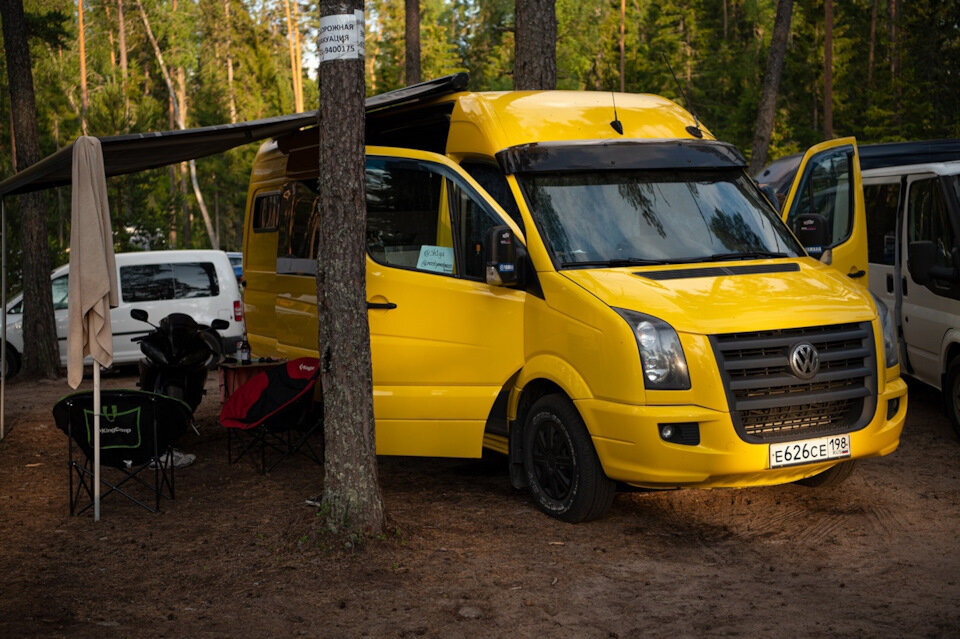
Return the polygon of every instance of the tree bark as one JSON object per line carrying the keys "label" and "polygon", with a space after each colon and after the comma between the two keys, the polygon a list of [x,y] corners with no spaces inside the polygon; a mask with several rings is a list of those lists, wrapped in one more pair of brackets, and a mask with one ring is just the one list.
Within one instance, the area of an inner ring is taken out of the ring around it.
{"label": "tree bark", "polygon": [[405,81],[407,85],[415,84],[421,82],[421,54],[420,31],[420,9],[419,0],[405,0]]}
{"label": "tree bark", "polygon": [[87,71],[86,66],[84,17],[83,0],[78,0],[78,29],[81,94],[81,129],[84,136],[88,134],[87,122],[88,100]]}
{"label": "tree bark", "polygon": [[556,40],[557,28],[555,0],[516,0],[515,9],[516,20],[515,41],[514,90],[550,90],[556,88]]}
{"label": "tree bark", "polygon": [[301,73],[298,64],[298,57],[296,51],[296,40],[295,33],[296,27],[292,17],[290,5],[290,0],[283,0],[286,21],[288,33],[288,45],[291,69],[292,86],[294,98],[294,111],[300,114],[304,109],[302,92],[300,88]]}
{"label": "tree bark", "polygon": [[626,0],[621,0],[620,7],[620,20],[619,43],[619,65],[620,87],[620,93],[625,92],[625,8]]}
{"label": "tree bark", "polygon": [[[342,534],[359,533],[377,535],[384,529],[383,504],[377,477],[369,331],[365,292],[365,243],[364,60],[362,54],[348,59],[327,58],[321,42],[319,124],[320,228],[317,269],[318,342],[321,364],[321,383],[324,403],[325,473],[322,501],[329,514],[328,521],[331,530]],[[363,6],[361,0],[320,0],[321,40],[324,26],[337,21],[345,25]],[[354,21],[353,42],[364,36]]]}
{"label": "tree bark", "polygon": [[868,58],[867,75],[867,93],[868,105],[870,101],[870,91],[872,90],[873,76],[873,71],[875,56],[876,32],[878,5],[878,0],[873,0],[872,4],[871,19],[869,33]]}
{"label": "tree bark", "polygon": [[232,51],[232,23],[230,9],[230,4],[231,0],[223,0],[226,24],[225,30],[227,39],[226,48],[227,81],[228,99],[228,108],[231,123],[237,123],[237,113],[236,98],[234,86],[234,73]]}
{"label": "tree bark", "polygon": [[[60,375],[59,357],[50,284],[50,260],[48,251],[46,218],[42,195],[35,192],[20,196],[21,210],[20,228],[23,259],[23,336],[25,347],[22,355],[21,374],[26,378],[56,378]],[[41,159],[38,124],[31,64],[22,0],[0,0],[0,9],[15,141],[16,166],[24,170]]]}
{"label": "tree bark", "polygon": [[793,0],[778,0],[774,29],[765,73],[751,153],[749,172],[754,174],[762,168],[766,162],[767,154],[774,123],[778,90],[784,62],[787,42],[790,30]]}
{"label": "tree bark", "polygon": [[128,63],[126,39],[126,30],[123,9],[123,0],[117,0],[118,18],[118,34],[119,62],[121,70],[122,86],[122,90],[124,98],[124,123],[126,128],[128,122],[130,110],[130,105],[128,91]]}
{"label": "tree bark", "polygon": [[825,27],[824,40],[824,106],[823,127],[824,138],[828,140],[834,138],[833,125],[833,86],[832,63],[833,7],[833,0],[824,0],[824,23]]}

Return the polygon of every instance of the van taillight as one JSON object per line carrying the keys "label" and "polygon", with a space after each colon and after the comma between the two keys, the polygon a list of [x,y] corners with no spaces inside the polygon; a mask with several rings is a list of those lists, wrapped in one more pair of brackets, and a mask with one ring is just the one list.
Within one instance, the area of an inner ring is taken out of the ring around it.
{"label": "van taillight", "polygon": [[233,305],[234,309],[234,319],[237,323],[243,321],[243,309],[242,302],[238,300],[239,301],[234,301]]}

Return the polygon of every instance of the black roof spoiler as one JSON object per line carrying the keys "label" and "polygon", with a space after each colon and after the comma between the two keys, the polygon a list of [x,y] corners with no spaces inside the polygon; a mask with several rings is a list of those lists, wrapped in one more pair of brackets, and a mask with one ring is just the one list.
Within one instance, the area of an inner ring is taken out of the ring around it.
{"label": "black roof spoiler", "polygon": [[942,162],[960,160],[960,139],[944,139],[921,141],[871,144],[859,146],[859,153],[861,170],[873,169],[894,166]]}

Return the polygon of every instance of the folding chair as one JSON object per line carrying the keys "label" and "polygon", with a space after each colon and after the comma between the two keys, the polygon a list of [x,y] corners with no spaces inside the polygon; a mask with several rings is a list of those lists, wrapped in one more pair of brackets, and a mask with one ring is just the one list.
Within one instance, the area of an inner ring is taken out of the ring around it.
{"label": "folding chair", "polygon": [[295,454],[300,454],[322,466],[322,441],[319,453],[309,441],[318,432],[322,433],[322,408],[313,402],[313,390],[319,374],[319,361],[315,358],[301,358],[259,372],[238,388],[226,399],[220,414],[220,422],[228,431],[228,463],[233,463],[248,455],[257,471],[262,474],[271,471],[284,460]]}
{"label": "folding chair", "polygon": [[[172,446],[190,425],[191,409],[180,400],[150,392],[135,390],[103,390],[101,394],[100,438],[101,484],[107,488],[101,498],[115,492],[151,512],[159,512],[161,495],[174,499],[174,472]],[[52,409],[56,425],[68,435],[69,498],[71,515],[79,515],[93,505],[94,493],[93,443],[94,412],[92,391],[83,391],[61,398]],[[153,497],[153,505],[130,490],[139,487]],[[77,510],[83,497],[90,502]],[[82,453],[77,460],[75,447]],[[152,483],[148,480],[151,470],[153,477]]]}

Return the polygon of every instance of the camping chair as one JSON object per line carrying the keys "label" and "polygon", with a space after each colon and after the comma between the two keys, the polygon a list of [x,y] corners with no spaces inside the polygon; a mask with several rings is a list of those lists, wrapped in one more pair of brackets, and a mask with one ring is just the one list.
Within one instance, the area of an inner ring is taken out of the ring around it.
{"label": "camping chair", "polygon": [[[174,472],[172,446],[188,427],[191,421],[191,409],[182,401],[154,393],[136,390],[102,390],[101,395],[100,441],[102,470],[111,469],[109,477],[101,472],[101,483],[108,488],[101,497],[116,492],[149,511],[158,513],[161,495],[174,499]],[[94,492],[93,446],[94,398],[92,391],[83,391],[63,397],[52,409],[57,426],[68,435],[68,453],[70,512],[78,515],[93,506]],[[130,489],[137,485],[147,488],[153,496],[153,504],[134,495]],[[90,501],[78,510],[79,503],[84,496]],[[73,452],[76,446],[83,455],[79,461]],[[152,484],[148,479],[151,470],[153,475]]]}
{"label": "camping chair", "polygon": [[312,392],[319,374],[319,361],[315,358],[300,358],[288,362],[284,365],[272,367],[256,374],[233,392],[224,403],[220,415],[220,424],[228,429],[228,463],[234,463],[248,454],[258,472],[265,474],[289,457],[298,453],[322,465],[322,445],[319,453],[311,446],[310,438],[322,428],[322,414],[314,404]]}

